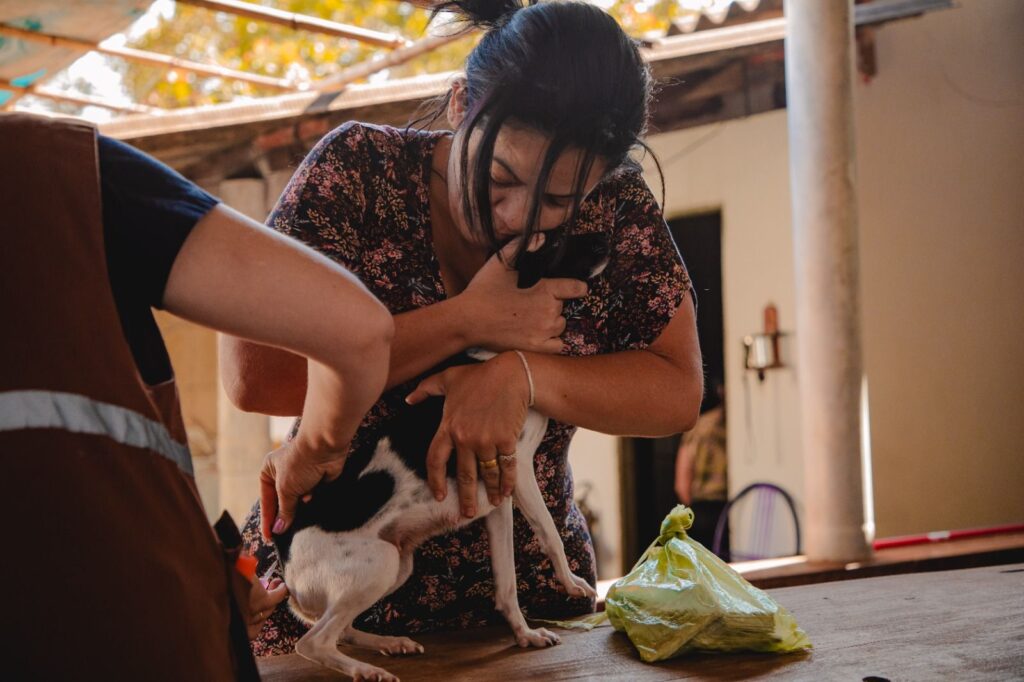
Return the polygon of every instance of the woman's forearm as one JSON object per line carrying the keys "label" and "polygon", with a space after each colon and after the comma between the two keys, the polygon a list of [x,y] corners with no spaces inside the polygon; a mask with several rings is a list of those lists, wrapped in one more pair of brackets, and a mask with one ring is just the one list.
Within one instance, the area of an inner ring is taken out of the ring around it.
{"label": "woman's forearm", "polygon": [[263,345],[235,337],[222,335],[219,346],[220,376],[226,393],[233,404],[243,411],[278,416],[298,416],[302,413],[307,392],[307,358],[282,349]]}
{"label": "woman's forearm", "polygon": [[[220,357],[222,381],[230,399],[236,406],[245,411],[282,416],[300,416],[306,403],[308,370],[306,359],[282,349],[263,345],[233,337],[224,337],[221,344]],[[464,350],[470,345],[472,336],[464,331],[469,325],[460,299],[456,298],[394,316],[395,331],[392,343],[386,389],[424,373],[444,360]]]}
{"label": "woman's forearm", "polygon": [[470,328],[472,323],[468,319],[460,298],[456,296],[431,305],[394,316],[395,333],[392,343],[392,349],[387,388],[395,386],[422,374],[447,359],[468,348],[474,343]]}
{"label": "woman's forearm", "polygon": [[526,354],[534,379],[537,409],[554,419],[612,435],[662,436],[690,430],[696,422],[703,393],[703,372],[693,304],[686,298],[658,337],[646,350],[626,351],[604,355],[575,358],[532,353]]}
{"label": "woman's forearm", "polygon": [[526,354],[535,383],[535,409],[554,419],[591,430],[614,435],[652,437],[669,435],[690,429],[696,419],[702,393],[702,379],[698,364],[696,368],[680,366],[674,361],[647,350],[622,352],[588,357],[569,357],[539,354]]}
{"label": "woman's forearm", "polygon": [[[383,390],[394,324],[386,308],[351,274],[319,254],[227,208],[218,206],[196,224],[175,261],[163,299],[168,310],[236,337],[248,338],[266,345],[230,340],[225,343],[225,385],[230,394],[253,373],[253,356],[243,354],[247,348],[274,352],[271,357],[308,372],[309,381],[303,380],[306,411],[312,422],[305,428],[311,452],[326,453],[336,446],[343,446],[352,436],[362,417]],[[292,362],[293,354],[302,354],[310,361]],[[279,388],[267,386],[271,393]]]}
{"label": "woman's forearm", "polygon": [[389,348],[385,345],[365,348],[360,355],[358,363],[340,361],[327,365],[312,361],[308,362],[308,377],[301,424],[297,438],[304,441],[303,445],[310,451],[346,455],[348,444],[364,417],[383,391],[386,375],[383,369],[386,365]]}

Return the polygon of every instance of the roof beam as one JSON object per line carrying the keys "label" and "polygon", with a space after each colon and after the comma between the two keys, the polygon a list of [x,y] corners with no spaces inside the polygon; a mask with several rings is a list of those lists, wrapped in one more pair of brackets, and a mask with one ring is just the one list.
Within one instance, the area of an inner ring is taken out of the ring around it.
{"label": "roof beam", "polygon": [[306,15],[289,12],[235,0],[175,0],[180,4],[187,4],[214,11],[229,13],[288,27],[293,29],[314,32],[354,40],[379,47],[395,49],[407,45],[409,41],[402,36],[375,31]]}
{"label": "roof beam", "polygon": [[[649,47],[641,49],[646,61],[655,61],[692,56],[730,50],[783,40],[786,32],[786,17],[771,19],[680,35],[670,36],[651,41]],[[854,5],[854,22],[857,26],[877,24],[918,15],[928,12],[953,7],[953,0],[876,0],[870,3]]]}
{"label": "roof beam", "polygon": [[135,104],[117,104],[104,99],[81,94],[68,93],[39,86],[24,86],[18,85],[5,78],[0,78],[0,89],[7,89],[23,95],[30,94],[49,99],[85,106],[95,106],[121,112],[146,114],[155,113],[153,108]]}
{"label": "roof beam", "polygon": [[429,36],[409,45],[390,52],[377,59],[368,59],[336,74],[325,78],[312,84],[311,88],[323,92],[339,91],[349,84],[383,70],[389,68],[403,64],[422,54],[432,51],[442,46],[461,38],[464,34]]}
{"label": "roof beam", "polygon": [[161,54],[129,48],[108,46],[86,40],[31,30],[5,23],[0,22],[0,34],[50,46],[67,48],[84,52],[94,51],[132,61],[214,77],[242,81],[255,85],[288,91],[294,91],[301,88],[288,81],[214,65],[209,65]]}

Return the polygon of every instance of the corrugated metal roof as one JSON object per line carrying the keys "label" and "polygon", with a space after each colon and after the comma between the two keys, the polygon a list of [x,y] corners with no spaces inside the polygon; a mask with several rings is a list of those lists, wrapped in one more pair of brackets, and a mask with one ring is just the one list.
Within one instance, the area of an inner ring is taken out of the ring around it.
{"label": "corrugated metal roof", "polygon": [[[35,31],[70,35],[97,42],[126,29],[143,14],[152,3],[148,0],[3,0],[0,4],[0,22]],[[49,79],[83,55],[80,51],[0,36],[0,77],[22,86],[29,86]],[[11,96],[0,89],[0,105]]]}

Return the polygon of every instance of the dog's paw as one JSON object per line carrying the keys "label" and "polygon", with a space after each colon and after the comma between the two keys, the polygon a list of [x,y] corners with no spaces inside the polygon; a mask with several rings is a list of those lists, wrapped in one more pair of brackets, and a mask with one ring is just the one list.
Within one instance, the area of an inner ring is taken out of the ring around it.
{"label": "dog's paw", "polygon": [[397,655],[420,654],[424,653],[424,647],[420,644],[406,637],[387,637],[388,641],[383,643],[379,650],[383,655]]}
{"label": "dog's paw", "polygon": [[561,643],[560,637],[556,634],[544,628],[538,628],[534,629],[527,628],[515,633],[516,640],[519,647],[524,648],[533,647],[540,648],[544,648],[556,645]]}
{"label": "dog's paw", "polygon": [[352,676],[354,682],[400,682],[399,678],[385,670],[365,663],[358,663],[347,672]]}
{"label": "dog's paw", "polygon": [[570,574],[571,583],[567,584],[563,583],[563,586],[569,595],[575,597],[583,597],[596,598],[597,594],[596,590],[584,579],[574,574]]}

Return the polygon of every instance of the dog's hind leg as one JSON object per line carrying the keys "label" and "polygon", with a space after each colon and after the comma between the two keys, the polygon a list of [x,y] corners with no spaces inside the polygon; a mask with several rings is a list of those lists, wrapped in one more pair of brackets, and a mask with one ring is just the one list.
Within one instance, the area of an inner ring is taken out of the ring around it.
{"label": "dog's hind leg", "polygon": [[505,617],[512,629],[518,645],[522,647],[547,647],[560,643],[560,637],[544,628],[531,629],[527,624],[519,606],[516,587],[516,575],[514,559],[514,552],[512,510],[510,500],[506,499],[486,516],[486,526],[489,538],[495,589],[495,601],[497,610]]}
{"label": "dog's hind leg", "polygon": [[338,650],[337,644],[351,628],[354,618],[371,606],[388,592],[394,583],[400,567],[400,558],[396,546],[382,540],[365,542],[360,557],[342,568],[347,570],[332,573],[329,579],[336,581],[323,586],[329,601],[326,611],[313,626],[296,644],[296,652],[307,659],[347,675],[358,681],[398,682],[398,678],[385,670],[349,657]]}
{"label": "dog's hind leg", "polygon": [[[349,627],[341,637],[342,642],[353,646],[375,650],[386,655],[424,653],[424,647],[413,640],[406,637],[383,636],[364,632],[353,627]],[[413,568],[413,552],[401,552],[399,567],[394,584],[384,596],[390,595],[408,580]]]}
{"label": "dog's hind leg", "polygon": [[529,523],[537,537],[545,554],[552,563],[556,577],[570,596],[596,598],[596,590],[585,580],[571,572],[568,564],[562,540],[546,505],[536,480],[531,451],[529,457],[523,457],[518,465],[513,499],[517,507]]}

